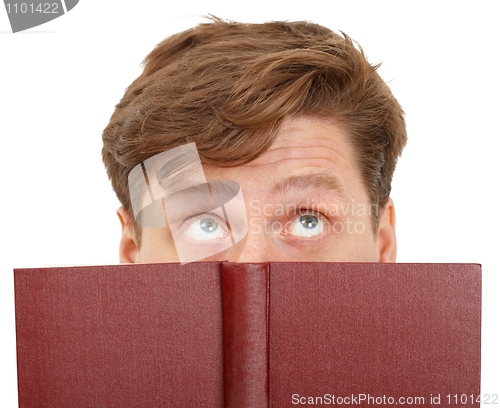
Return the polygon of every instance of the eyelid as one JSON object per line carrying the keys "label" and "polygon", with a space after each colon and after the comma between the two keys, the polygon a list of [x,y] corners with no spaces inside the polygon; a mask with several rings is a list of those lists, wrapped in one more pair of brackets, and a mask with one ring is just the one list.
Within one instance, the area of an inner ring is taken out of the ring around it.
{"label": "eyelid", "polygon": [[315,216],[322,221],[327,223],[329,222],[327,217],[323,214],[315,210],[303,208],[299,208],[294,217],[293,220],[307,214]]}
{"label": "eyelid", "polygon": [[218,222],[218,223],[222,223],[225,224],[225,222],[219,215],[212,213],[200,213],[189,217],[184,220],[182,224],[187,223],[192,221],[195,220],[207,218],[211,218]]}

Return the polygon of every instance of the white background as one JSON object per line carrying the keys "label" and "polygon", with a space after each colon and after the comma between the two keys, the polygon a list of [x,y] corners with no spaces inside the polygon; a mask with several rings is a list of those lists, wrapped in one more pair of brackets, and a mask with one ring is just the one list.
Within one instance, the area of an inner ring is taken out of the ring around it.
{"label": "white background", "polygon": [[409,141],[395,174],[392,196],[397,206],[398,262],[459,262],[482,263],[483,270],[482,393],[500,394],[500,321],[500,260],[499,128],[499,45],[498,2],[421,1],[417,2],[387,1],[250,2],[141,0],[137,2],[83,0],[67,15],[25,32],[11,34],[6,12],[0,7],[0,78],[1,228],[0,313],[1,319],[0,406],[17,407],[13,268],[41,266],[45,264],[117,264],[120,227],[115,211],[119,204],[113,193],[100,158],[102,132],[125,89],[140,73],[140,62],[161,39],[202,21],[202,16],[208,13],[238,21],[259,22],[274,20],[309,20],[346,33],[361,44],[372,63],[383,62],[380,72],[406,111]]}

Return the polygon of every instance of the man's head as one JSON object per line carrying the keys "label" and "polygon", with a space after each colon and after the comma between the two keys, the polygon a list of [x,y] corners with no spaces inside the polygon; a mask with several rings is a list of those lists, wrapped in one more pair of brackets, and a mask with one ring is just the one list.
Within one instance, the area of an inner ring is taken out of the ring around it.
{"label": "man's head", "polygon": [[[394,229],[394,208],[389,196],[395,164],[406,142],[405,124],[402,109],[386,85],[360,51],[346,35],[340,36],[323,27],[307,22],[251,24],[230,23],[214,20],[168,38],[157,46],[144,61],[144,72],[128,88],[103,134],[103,159],[116,193],[123,206],[119,211],[123,229],[120,253],[122,261],[177,261],[169,229],[141,228],[133,218],[128,185],[128,173],[144,160],[170,149],[195,142],[207,179],[223,179],[237,181],[241,186],[247,209],[249,232],[244,240],[213,258],[239,261],[294,260],[321,261],[394,261],[396,252]],[[188,233],[187,238],[197,244]]]}

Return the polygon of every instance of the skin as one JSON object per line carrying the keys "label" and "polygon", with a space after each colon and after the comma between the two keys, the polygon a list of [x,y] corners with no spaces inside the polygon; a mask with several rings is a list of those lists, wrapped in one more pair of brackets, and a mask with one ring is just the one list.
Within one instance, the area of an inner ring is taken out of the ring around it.
{"label": "skin", "polygon": [[[225,260],[233,262],[299,261],[352,262],[395,262],[397,249],[395,231],[395,214],[393,202],[390,198],[384,207],[379,209],[380,219],[377,231],[373,231],[370,214],[370,203],[354,158],[354,153],[346,135],[339,126],[332,122],[305,117],[289,119],[284,125],[273,146],[259,158],[243,166],[228,168],[203,165],[207,180],[232,180],[240,184],[244,196],[248,226],[248,233],[241,241],[227,249],[202,260],[209,261]],[[122,226],[122,236],[120,244],[120,263],[133,263],[179,262],[170,228],[142,228],[142,246],[138,248],[130,216],[124,208],[120,207],[117,212]],[[208,218],[220,225],[219,233],[225,236],[213,240],[229,239],[228,231],[216,216],[203,216],[187,220],[181,238],[194,250],[204,243],[198,240],[198,236],[206,237],[204,230],[200,230],[200,219]],[[309,180],[312,175],[316,175],[316,183]]]}

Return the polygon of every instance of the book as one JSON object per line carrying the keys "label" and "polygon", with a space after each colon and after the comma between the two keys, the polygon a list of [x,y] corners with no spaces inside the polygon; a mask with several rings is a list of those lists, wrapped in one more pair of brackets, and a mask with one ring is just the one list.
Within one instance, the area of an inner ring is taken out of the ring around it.
{"label": "book", "polygon": [[187,264],[152,264],[18,269],[14,270],[15,292],[19,407],[286,407],[298,405],[388,405],[405,403],[454,406],[455,396],[467,395],[467,405],[477,406],[480,389],[481,266],[474,264],[277,263],[258,263],[199,262]]}

